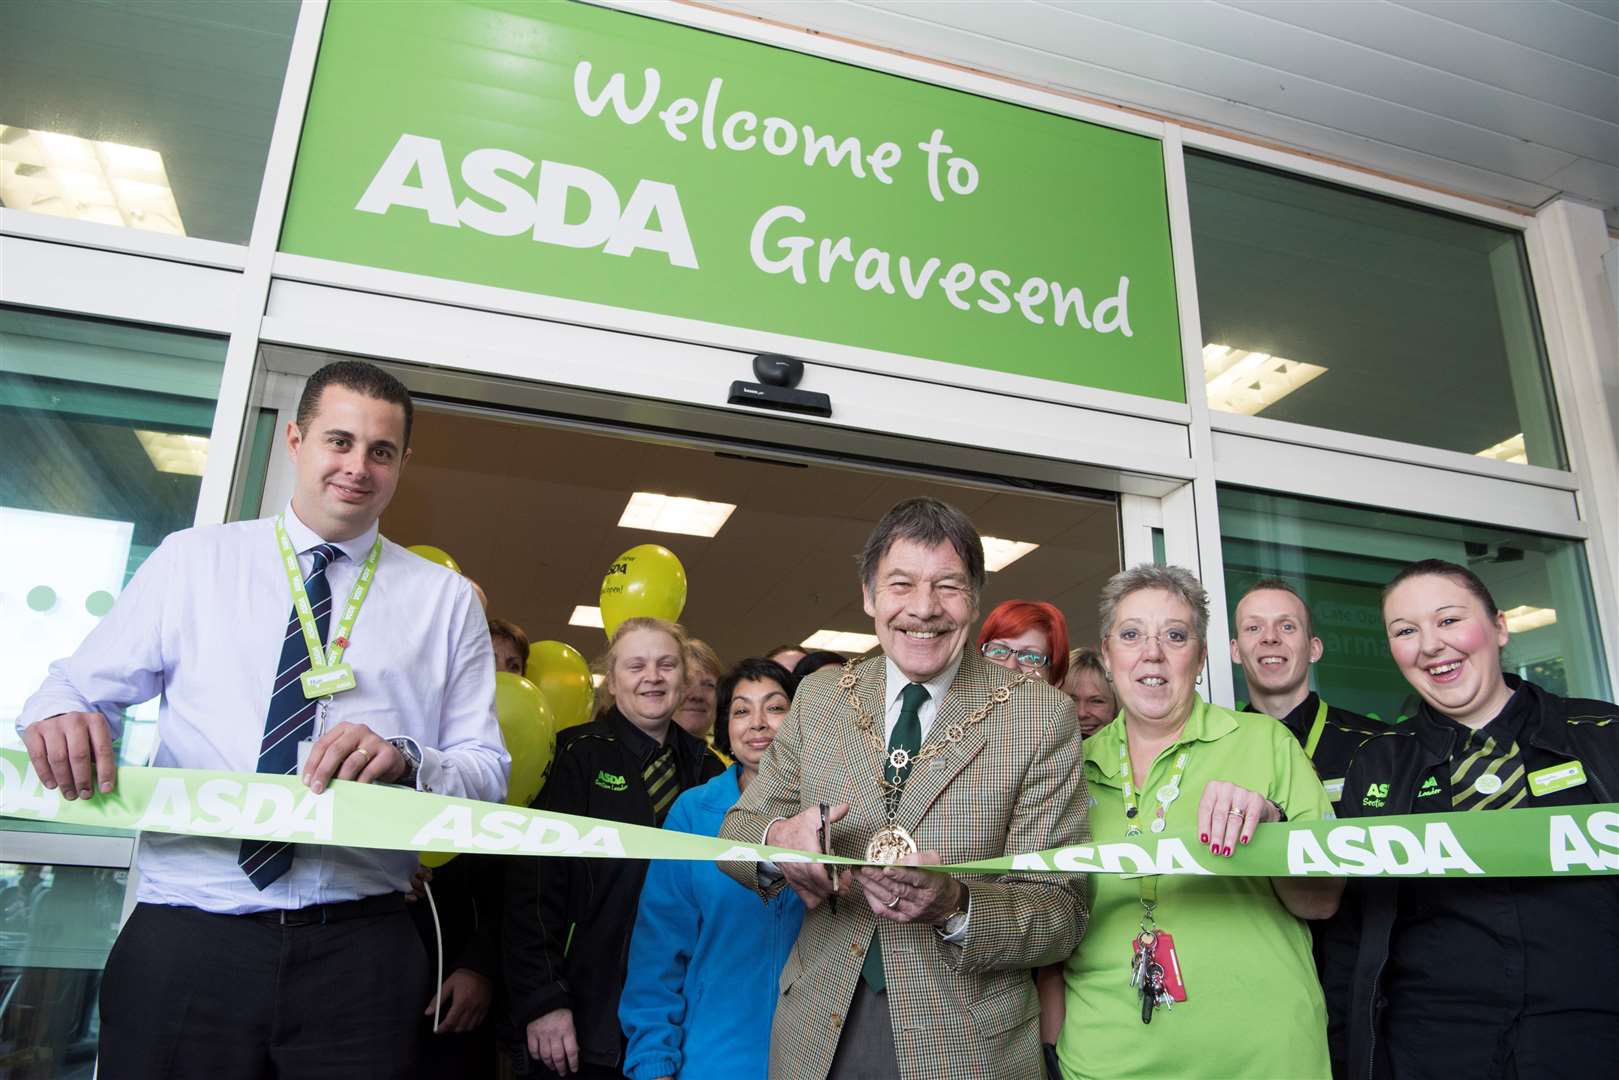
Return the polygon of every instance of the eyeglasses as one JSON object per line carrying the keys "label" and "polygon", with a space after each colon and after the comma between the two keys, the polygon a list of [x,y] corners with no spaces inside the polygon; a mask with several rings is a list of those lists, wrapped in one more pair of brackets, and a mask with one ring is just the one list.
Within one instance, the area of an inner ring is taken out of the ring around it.
{"label": "eyeglasses", "polygon": [[1156,634],[1146,634],[1136,627],[1128,627],[1119,631],[1109,634],[1117,643],[1120,648],[1129,651],[1138,651],[1144,648],[1148,640],[1156,641],[1161,649],[1168,651],[1180,651],[1189,647],[1193,642],[1192,634],[1188,629],[1181,627],[1173,627]]}
{"label": "eyeglasses", "polygon": [[990,661],[999,663],[1013,657],[1018,665],[1032,669],[1045,666],[1050,658],[1044,653],[1031,649],[1015,650],[1009,646],[998,642],[988,642],[980,646],[981,654]]}

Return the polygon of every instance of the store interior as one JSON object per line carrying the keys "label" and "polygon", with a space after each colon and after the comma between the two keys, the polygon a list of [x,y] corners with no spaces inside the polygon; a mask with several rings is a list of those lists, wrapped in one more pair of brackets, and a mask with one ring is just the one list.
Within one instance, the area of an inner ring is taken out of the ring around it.
{"label": "store interior", "polygon": [[[1119,519],[1113,500],[1016,489],[1009,484],[944,481],[869,466],[759,457],[637,435],[583,431],[524,416],[423,405],[416,412],[411,464],[383,520],[384,533],[402,544],[431,544],[449,552],[489,595],[491,615],[516,621],[534,640],[565,640],[590,658],[605,646],[602,629],[573,622],[577,609],[597,606],[602,577],[618,555],[639,544],[658,543],[675,552],[687,571],[689,598],[681,620],[728,663],[783,643],[803,643],[821,632],[851,635],[831,642],[832,649],[857,656],[871,647],[872,621],[861,608],[856,558],[871,527],[894,501],[917,494],[936,495],[968,512],[985,536],[1019,545],[993,543],[982,611],[1010,598],[1047,599],[1064,611],[1075,644],[1096,641],[1099,587],[1120,567]],[[733,510],[696,507],[695,524],[669,518],[625,519],[638,492],[636,512],[655,513],[657,496],[729,505]],[[712,536],[666,531],[670,526],[706,530],[722,515],[724,519]]]}

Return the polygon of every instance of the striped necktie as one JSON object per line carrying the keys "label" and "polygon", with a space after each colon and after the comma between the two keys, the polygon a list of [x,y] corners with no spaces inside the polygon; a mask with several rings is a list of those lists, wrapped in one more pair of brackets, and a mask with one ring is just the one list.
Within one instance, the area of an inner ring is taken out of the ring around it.
{"label": "striped necktie", "polygon": [[[910,683],[903,690],[901,696],[901,711],[888,745],[891,754],[897,747],[906,750],[907,762],[903,769],[896,769],[889,761],[884,764],[885,774],[890,782],[902,788],[911,769],[909,758],[914,758],[921,745],[920,706],[931,698],[927,688],[923,684]],[[886,979],[879,934],[874,930],[860,974],[873,992],[882,993],[886,988]]]}
{"label": "striped necktie", "polygon": [[1469,733],[1459,750],[1452,755],[1452,771],[1450,785],[1454,810],[1463,811],[1512,808],[1522,802],[1527,794],[1524,765],[1518,745],[1510,740],[1502,748],[1495,737],[1485,735],[1480,730]]}
{"label": "striped necktie", "polygon": [[670,806],[680,792],[673,748],[666,744],[656,752],[643,768],[642,776],[646,792],[652,804],[656,824],[661,827]]}
{"label": "striped necktie", "polygon": [[[300,676],[313,666],[295,607],[285,629],[256,772],[287,775],[297,771],[297,744],[313,733],[319,702],[304,697]],[[293,847],[285,842],[244,840],[239,847],[238,864],[256,888],[262,890],[278,879],[291,867]],[[343,554],[332,544],[321,543],[311,550],[314,567],[304,586],[321,642],[327,639],[332,594],[325,574],[329,563]]]}

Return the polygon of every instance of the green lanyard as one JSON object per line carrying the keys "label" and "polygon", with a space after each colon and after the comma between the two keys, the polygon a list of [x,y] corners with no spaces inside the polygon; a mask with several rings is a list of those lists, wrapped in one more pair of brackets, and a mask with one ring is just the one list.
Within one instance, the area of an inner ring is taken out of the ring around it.
{"label": "green lanyard", "polygon": [[1318,699],[1318,708],[1304,747],[1305,755],[1312,760],[1323,731],[1328,710],[1328,706],[1323,697]]}
{"label": "green lanyard", "polygon": [[[1151,829],[1155,834],[1165,831],[1167,808],[1179,797],[1181,781],[1189,755],[1189,749],[1182,749],[1176,758],[1169,780],[1156,791],[1157,807]],[[1129,836],[1140,836],[1142,831],[1137,819],[1139,813],[1133,781],[1133,773],[1128,751],[1128,739],[1127,734],[1120,745],[1120,766],[1123,789],[1123,797],[1127,821],[1126,832]]]}
{"label": "green lanyard", "polygon": [[341,660],[349,644],[355,622],[374,578],[382,547],[380,534],[374,543],[332,634],[330,648],[323,649],[315,619],[309,603],[297,554],[284,527],[283,516],[278,515],[275,523],[277,539],[294,605],[311,661],[311,669],[301,676],[305,698],[320,698],[351,689],[356,685],[352,668]]}

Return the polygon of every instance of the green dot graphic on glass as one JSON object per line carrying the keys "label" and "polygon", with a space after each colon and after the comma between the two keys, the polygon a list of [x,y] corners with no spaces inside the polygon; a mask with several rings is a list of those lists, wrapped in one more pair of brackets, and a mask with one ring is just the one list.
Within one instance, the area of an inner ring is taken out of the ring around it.
{"label": "green dot graphic on glass", "polygon": [[39,687],[51,662],[70,655],[96,624],[110,612],[124,584],[133,538],[133,524],[126,522],[0,507],[0,653],[8,659],[0,668],[0,716],[18,716],[27,697]]}

